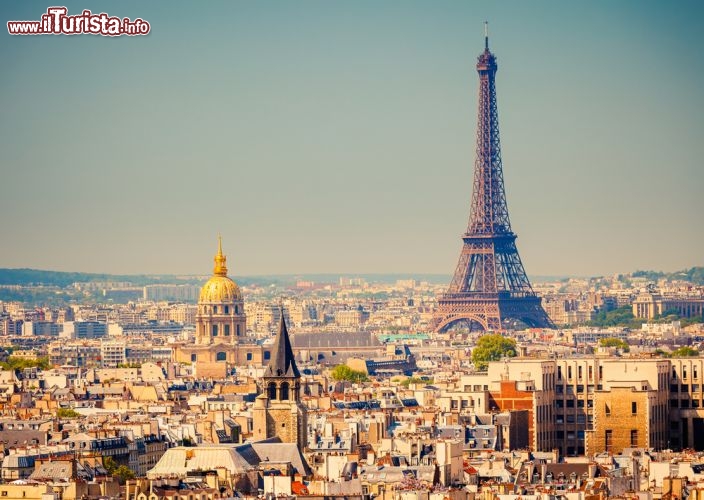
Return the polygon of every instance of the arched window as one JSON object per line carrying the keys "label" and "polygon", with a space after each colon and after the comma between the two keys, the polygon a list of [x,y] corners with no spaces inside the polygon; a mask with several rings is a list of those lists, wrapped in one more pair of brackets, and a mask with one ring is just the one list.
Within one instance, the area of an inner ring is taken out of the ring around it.
{"label": "arched window", "polygon": [[276,385],[273,381],[268,384],[268,391],[267,389],[268,397],[271,401],[276,399]]}
{"label": "arched window", "polygon": [[226,361],[226,352],[221,351],[216,353],[216,361]]}
{"label": "arched window", "polygon": [[288,382],[284,382],[281,386],[280,393],[280,400],[285,401],[289,400],[289,384]]}

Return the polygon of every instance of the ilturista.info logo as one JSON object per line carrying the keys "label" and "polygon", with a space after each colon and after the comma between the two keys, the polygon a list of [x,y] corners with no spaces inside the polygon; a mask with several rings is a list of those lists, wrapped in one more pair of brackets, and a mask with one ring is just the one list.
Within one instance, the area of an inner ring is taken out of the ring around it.
{"label": "ilturista.info logo", "polygon": [[39,21],[7,21],[9,35],[45,35],[49,34],[58,35],[62,34],[67,35],[88,34],[108,36],[119,36],[126,35],[130,36],[147,35],[150,31],[150,23],[140,18],[136,19],[112,17],[105,13],[95,14],[88,10],[83,10],[81,14],[69,15],[67,7],[49,7]]}

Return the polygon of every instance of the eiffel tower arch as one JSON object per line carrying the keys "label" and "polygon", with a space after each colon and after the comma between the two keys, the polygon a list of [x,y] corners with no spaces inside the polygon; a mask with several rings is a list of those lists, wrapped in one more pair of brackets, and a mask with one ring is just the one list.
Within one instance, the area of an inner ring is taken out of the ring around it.
{"label": "eiffel tower arch", "polygon": [[467,322],[486,330],[500,331],[511,322],[520,322],[532,327],[553,327],[529,281],[516,247],[516,235],[512,232],[505,194],[500,147],[495,77],[498,68],[495,57],[489,50],[488,33],[485,33],[485,48],[478,58],[477,69],[479,76],[479,99],[476,156],[469,223],[463,238],[463,246],[453,278],[446,292],[440,296],[433,320],[433,328],[439,332],[446,331],[461,322]]}

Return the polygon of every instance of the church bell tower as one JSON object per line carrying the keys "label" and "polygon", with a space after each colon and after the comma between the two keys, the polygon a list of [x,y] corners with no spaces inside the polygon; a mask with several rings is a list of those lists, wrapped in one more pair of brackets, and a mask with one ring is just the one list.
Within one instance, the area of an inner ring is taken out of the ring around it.
{"label": "church bell tower", "polygon": [[307,415],[306,408],[300,403],[300,373],[296,365],[282,309],[280,323],[269,365],[266,368],[260,384],[260,394],[257,398],[253,410],[254,436],[256,440],[262,440],[278,436],[285,443],[297,443],[299,450],[303,451],[307,445]]}

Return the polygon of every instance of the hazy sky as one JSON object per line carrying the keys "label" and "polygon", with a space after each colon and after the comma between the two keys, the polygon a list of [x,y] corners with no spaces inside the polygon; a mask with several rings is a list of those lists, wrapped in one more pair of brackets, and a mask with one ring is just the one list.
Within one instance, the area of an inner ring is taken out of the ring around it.
{"label": "hazy sky", "polygon": [[112,273],[209,273],[219,231],[232,275],[325,272],[453,273],[467,223],[474,161],[477,96],[476,58],[483,48],[483,20],[490,21],[491,47],[498,59],[497,87],[504,173],[511,220],[524,266],[530,275],[594,275],[641,269],[675,270],[704,263],[704,1],[626,1],[301,1],[241,2],[71,2],[65,5],[74,15],[87,8],[151,22],[151,34],[137,37],[63,36],[9,36],[7,20],[37,20],[54,2],[0,2],[0,266]]}

